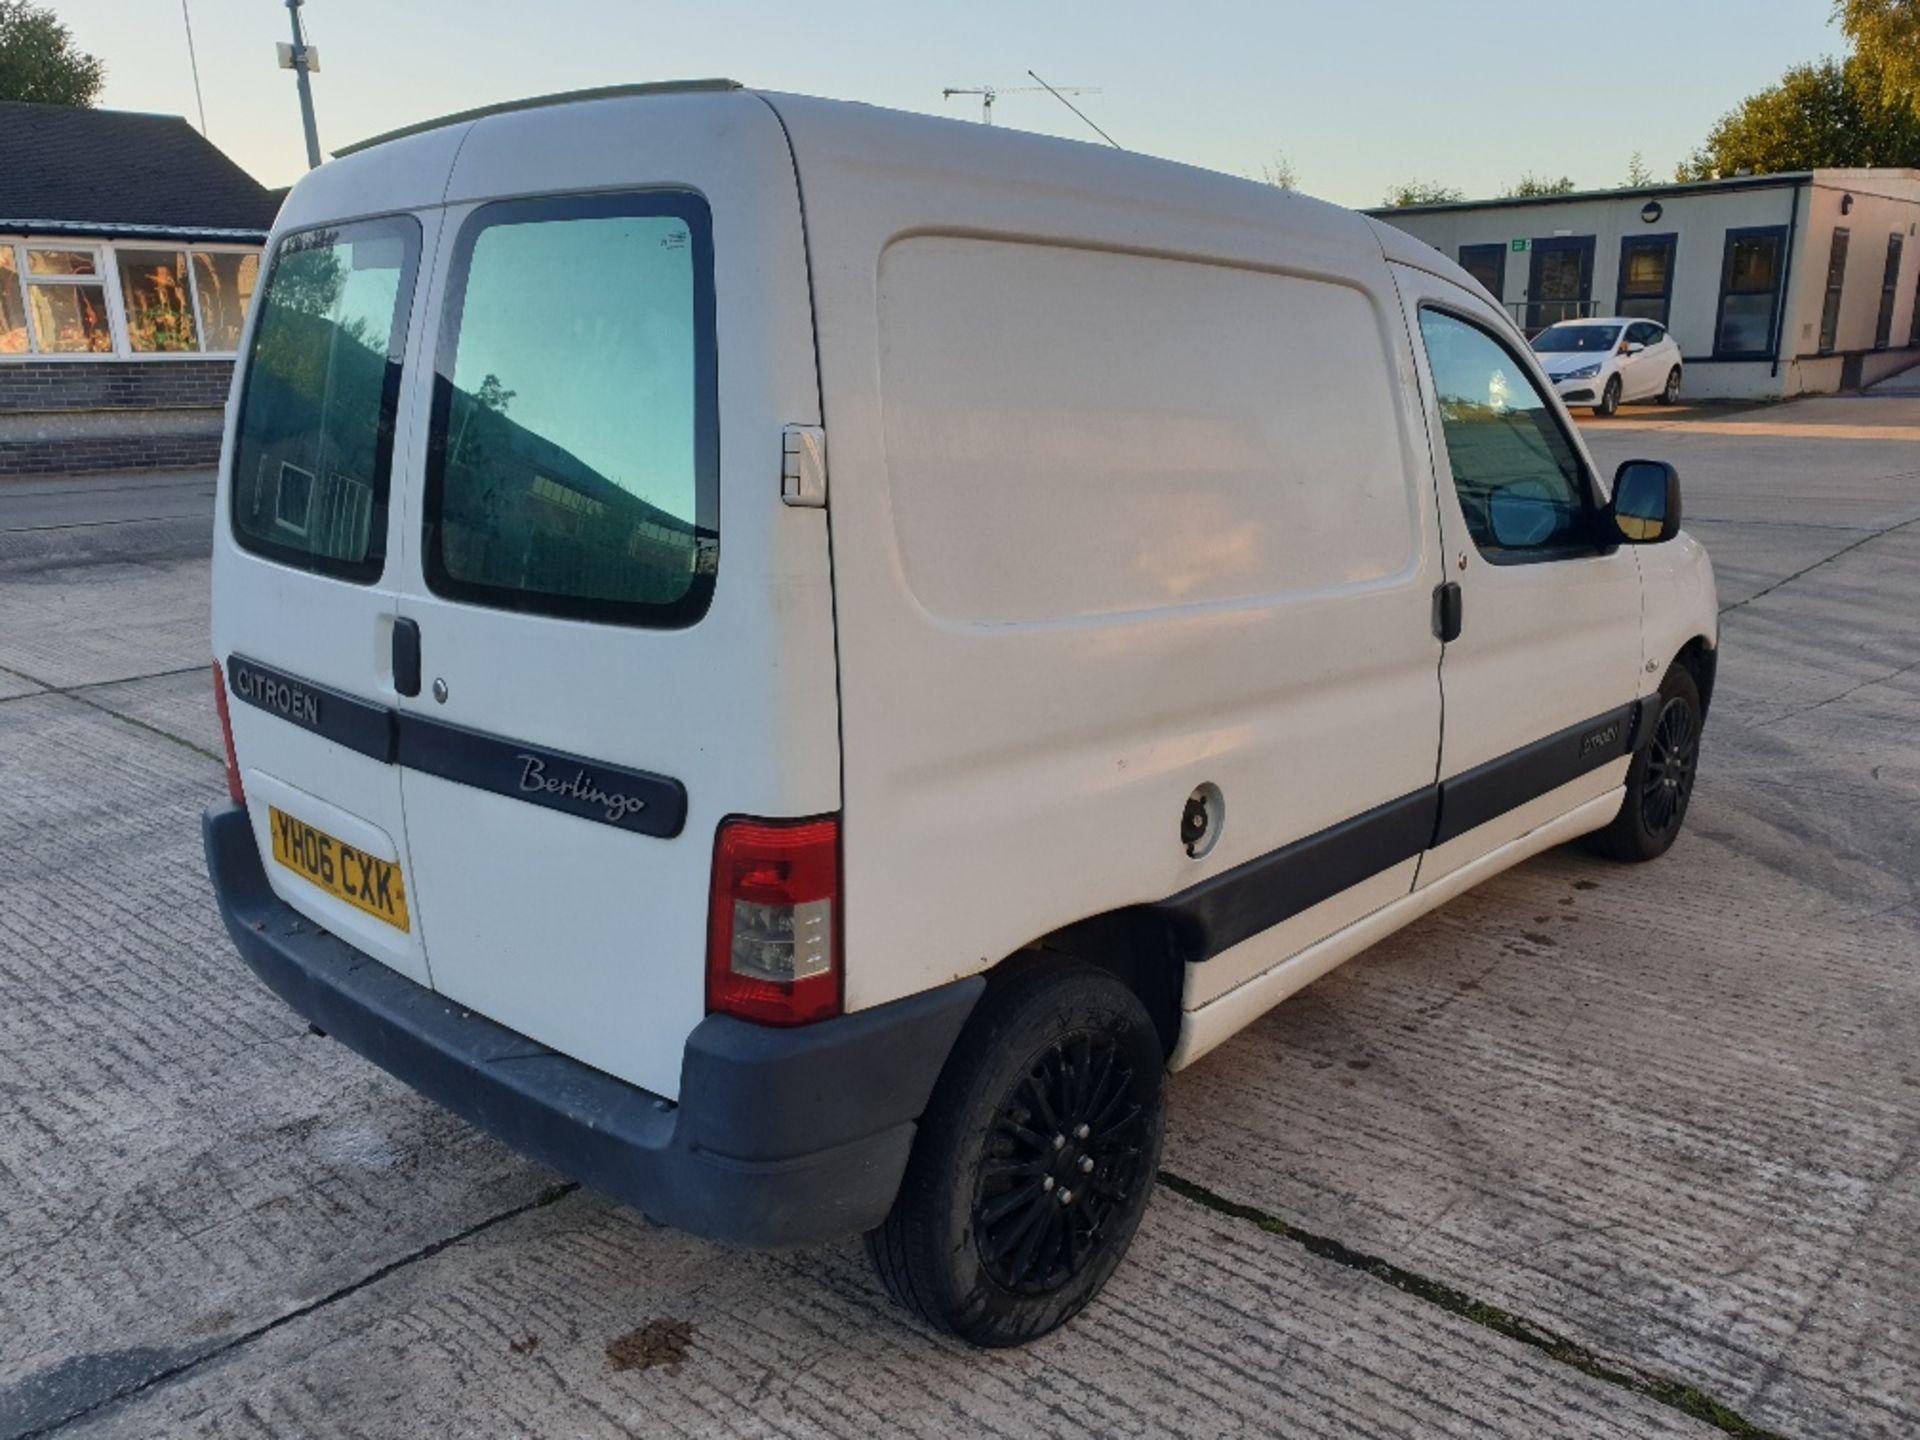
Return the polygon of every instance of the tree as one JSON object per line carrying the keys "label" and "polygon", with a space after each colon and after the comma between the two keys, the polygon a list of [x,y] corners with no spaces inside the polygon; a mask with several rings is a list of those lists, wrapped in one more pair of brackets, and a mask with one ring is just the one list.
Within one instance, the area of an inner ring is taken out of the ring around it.
{"label": "tree", "polygon": [[1423,205],[1456,202],[1465,198],[1462,190],[1414,178],[1391,187],[1383,198],[1383,207],[1404,208]]}
{"label": "tree", "polygon": [[1842,62],[1831,58],[1790,69],[1778,83],[1751,96],[1716,122],[1703,144],[1677,169],[1677,180],[1702,180],[1745,173],[1758,174],[1825,167],[1920,166],[1920,114],[1910,93],[1892,86],[1875,61],[1858,54]]}
{"label": "tree", "polygon": [[1284,152],[1276,152],[1273,158],[1261,165],[1258,175],[1252,178],[1281,190],[1291,192],[1297,189],[1297,171]]}
{"label": "tree", "polygon": [[1854,45],[1854,54],[1876,70],[1884,98],[1890,101],[1907,100],[1920,93],[1920,0],[1833,0],[1833,15]]}
{"label": "tree", "polygon": [[1538,176],[1529,171],[1510,187],[1502,192],[1502,198],[1519,198],[1557,196],[1572,193],[1577,189],[1576,182],[1569,176],[1552,177]]}
{"label": "tree", "polygon": [[1627,175],[1622,188],[1642,188],[1654,184],[1654,175],[1645,162],[1641,151],[1635,150],[1631,155]]}
{"label": "tree", "polygon": [[101,60],[76,48],[69,30],[51,10],[34,5],[28,0],[0,0],[0,99],[82,107],[92,105],[105,81],[105,66]]}

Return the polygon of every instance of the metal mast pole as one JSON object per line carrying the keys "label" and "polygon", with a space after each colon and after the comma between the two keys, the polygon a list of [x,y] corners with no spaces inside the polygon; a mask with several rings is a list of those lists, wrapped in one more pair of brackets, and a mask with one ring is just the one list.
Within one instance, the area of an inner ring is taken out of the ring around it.
{"label": "metal mast pole", "polygon": [[304,0],[286,0],[292,23],[292,67],[295,72],[302,115],[307,153],[310,168],[318,168],[322,163],[309,78],[307,50],[301,26],[300,7]]}

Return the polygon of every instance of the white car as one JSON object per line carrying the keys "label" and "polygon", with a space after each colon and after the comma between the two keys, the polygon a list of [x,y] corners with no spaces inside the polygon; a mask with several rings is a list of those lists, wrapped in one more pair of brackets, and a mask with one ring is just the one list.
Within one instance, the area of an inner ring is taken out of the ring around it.
{"label": "white car", "polygon": [[1649,399],[1671,405],[1679,398],[1682,376],[1681,350],[1665,327],[1655,322],[1622,316],[1560,322],[1538,333],[1530,343],[1564,404],[1591,406],[1595,415],[1612,416],[1622,402]]}
{"label": "white car", "polygon": [[797,1245],[860,1233],[889,1292],[933,1324],[983,1346],[1029,1341],[1078,1313],[1120,1262],[1155,1188],[1166,1078],[1365,947],[1527,857],[1584,835],[1617,859],[1652,860],[1680,833],[1716,669],[1716,587],[1668,464],[1638,459],[1602,475],[1510,320],[1456,264],[1393,228],[1306,197],[1137,155],[992,128],[706,82],[600,91],[457,116],[357,149],[301,178],[279,213],[229,407],[213,541],[212,640],[229,791],[203,822],[213,889],[244,962],[309,1022],[472,1122],[666,1224],[741,1245]]}

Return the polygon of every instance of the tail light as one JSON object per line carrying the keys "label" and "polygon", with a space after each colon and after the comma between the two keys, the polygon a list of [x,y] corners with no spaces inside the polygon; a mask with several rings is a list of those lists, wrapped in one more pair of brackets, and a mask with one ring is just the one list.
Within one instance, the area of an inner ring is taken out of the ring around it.
{"label": "tail light", "polygon": [[216,707],[226,755],[226,778],[230,797],[236,805],[245,806],[246,802],[241,775],[238,765],[232,732],[227,691],[222,667],[216,659],[213,666]]}
{"label": "tail light", "polygon": [[799,1025],[840,1014],[842,977],[838,953],[839,826],[836,818],[790,823],[735,819],[723,822],[717,834],[710,900],[707,973],[707,1010],[765,1024]]}

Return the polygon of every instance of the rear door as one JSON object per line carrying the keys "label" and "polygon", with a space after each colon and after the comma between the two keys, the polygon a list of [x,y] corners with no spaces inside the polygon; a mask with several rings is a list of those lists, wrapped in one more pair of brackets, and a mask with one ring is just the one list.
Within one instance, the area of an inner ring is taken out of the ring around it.
{"label": "rear door", "polygon": [[1443,706],[1440,815],[1435,846],[1422,861],[1418,882],[1424,886],[1550,820],[1606,795],[1623,783],[1634,704],[1641,691],[1641,590],[1638,563],[1630,547],[1598,544],[1597,512],[1607,499],[1584,448],[1516,336],[1479,298],[1437,277],[1402,268],[1396,270],[1414,341],[1434,456],[1447,579],[1461,588],[1458,633],[1445,644],[1441,666]]}
{"label": "rear door", "polygon": [[[406,540],[395,499],[416,433],[405,403],[405,356],[422,320],[424,277],[439,232],[436,214],[404,203],[438,199],[457,135],[413,144],[374,173],[355,161],[303,185],[288,206],[251,324],[239,397],[227,441],[213,569],[215,654],[225,673],[234,739],[257,843],[273,888],[284,900],[363,950],[424,984],[430,980],[405,855],[400,780],[389,760],[391,675],[386,663]],[[341,221],[322,218],[343,211],[363,217]]]}
{"label": "rear door", "polygon": [[437,988],[455,1000],[577,1058],[663,1095],[677,1096],[685,1036],[704,1015],[704,930],[716,824],[729,813],[788,818],[838,809],[838,743],[825,513],[780,504],[782,426],[819,423],[805,263],[791,158],[773,113],[754,96],[718,93],[639,97],[507,114],[477,123],[452,175],[436,284],[431,419],[407,487],[411,550],[399,610],[419,639],[420,687],[398,696],[401,779],[420,918]]}

